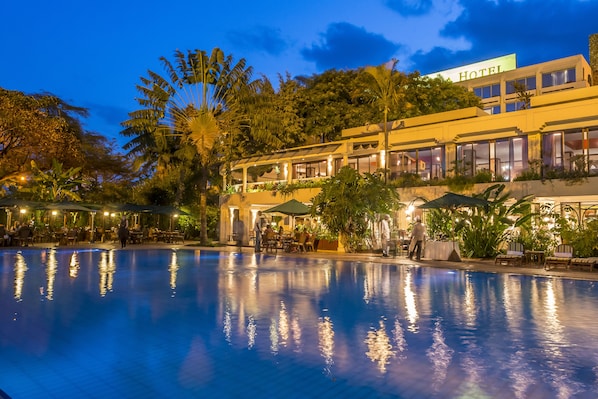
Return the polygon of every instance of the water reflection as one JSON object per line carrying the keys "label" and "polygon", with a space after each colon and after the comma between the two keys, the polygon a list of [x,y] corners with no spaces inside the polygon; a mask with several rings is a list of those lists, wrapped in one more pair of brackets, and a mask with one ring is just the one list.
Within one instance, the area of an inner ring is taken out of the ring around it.
{"label": "water reflection", "polygon": [[324,368],[326,375],[331,375],[331,368],[334,362],[333,360],[334,352],[334,340],[335,336],[332,322],[329,316],[319,318],[318,329],[318,345],[321,356],[324,360],[325,367]]}
{"label": "water reflection", "polygon": [[177,271],[178,271],[180,267],[177,261],[177,253],[176,251],[172,251],[171,255],[171,259],[168,270],[170,273],[170,287],[172,291],[172,296],[174,297],[176,293],[175,288],[176,290]]}
{"label": "water reflection", "polygon": [[[69,276],[72,278],[76,278],[78,275],[80,268],[80,266],[78,256],[78,252],[73,252],[69,264]],[[55,258],[55,254],[54,252],[54,256]]]}
{"label": "water reflection", "polygon": [[[58,262],[56,258],[55,250],[53,249],[47,252],[46,268],[46,282],[47,280],[46,288],[46,292],[45,296],[49,301],[53,300],[54,294],[54,286],[57,272],[58,268]],[[43,257],[46,253],[46,252],[42,252]]]}
{"label": "water reflection", "polygon": [[417,332],[418,328],[417,324],[418,320],[418,314],[416,302],[415,297],[415,293],[412,288],[413,284],[413,275],[413,269],[409,268],[404,278],[404,292],[405,304],[407,312],[407,320],[409,321],[408,330],[412,332]]}
{"label": "water reflection", "polygon": [[377,364],[379,370],[382,374],[386,372],[386,366],[390,363],[390,358],[394,357],[395,353],[391,344],[391,340],[386,331],[384,320],[379,320],[379,329],[372,328],[368,333],[365,341],[368,350],[365,355],[373,362]]}
{"label": "water reflection", "polygon": [[109,250],[111,251],[102,252],[100,261],[98,265],[99,275],[100,276],[99,283],[99,294],[103,297],[109,292],[113,290],[114,275],[116,271],[116,264],[114,258],[114,250]]}
{"label": "water reflection", "polygon": [[15,257],[14,274],[14,299],[18,301],[22,300],[24,281],[26,272],[28,269],[25,259],[22,254],[18,252]]}
{"label": "water reflection", "polygon": [[436,319],[432,336],[433,342],[431,347],[425,352],[433,366],[432,388],[437,392],[442,386],[446,379],[448,368],[451,362],[454,351],[446,344],[444,334],[442,328],[441,320],[437,320]]}
{"label": "water reflection", "polygon": [[[88,257],[82,252],[67,253],[53,250],[37,255],[14,254],[14,299],[23,307],[23,298],[34,296],[37,288],[45,284],[45,297],[63,312],[54,324],[33,330],[64,333],[77,325],[84,337],[95,336],[81,326],[124,325],[133,335],[123,340],[143,353],[155,369],[143,371],[149,376],[161,371],[159,363],[174,365],[188,387],[202,383],[222,387],[228,383],[210,381],[221,373],[201,375],[195,369],[204,363],[217,370],[229,370],[227,377],[249,381],[254,367],[265,377],[279,371],[266,369],[272,363],[286,370],[301,370],[301,375],[309,375],[312,369],[337,381],[354,381],[373,390],[362,397],[382,397],[375,388],[384,385],[382,392],[396,392],[397,397],[450,397],[546,398],[559,397],[597,397],[598,349],[591,344],[598,338],[598,322],[593,315],[598,304],[598,288],[588,283],[555,279],[441,270],[427,267],[301,260],[301,265],[277,256],[202,253],[183,250],[164,252],[150,259],[127,251],[107,251]],[[120,300],[103,300],[92,295],[64,292],[77,289],[95,291],[99,285],[100,295]],[[83,303],[97,312],[70,311],[72,303]],[[6,269],[4,283],[10,300],[11,268]],[[148,348],[164,348],[164,361],[157,355],[144,352]],[[52,318],[47,306],[29,313]],[[247,375],[236,376],[236,369],[244,369]],[[77,280],[68,279],[75,267]],[[123,303],[127,303],[127,314],[122,316]],[[111,334],[98,333],[97,340]],[[41,262],[46,268],[31,267]],[[61,268],[69,264],[69,272]]]}

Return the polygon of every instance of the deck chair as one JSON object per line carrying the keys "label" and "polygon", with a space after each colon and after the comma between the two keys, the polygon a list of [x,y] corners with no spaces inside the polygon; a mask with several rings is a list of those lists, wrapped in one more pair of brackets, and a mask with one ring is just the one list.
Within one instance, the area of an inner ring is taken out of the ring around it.
{"label": "deck chair", "polygon": [[598,257],[590,257],[586,258],[571,258],[569,265],[570,270],[571,269],[576,268],[582,269],[587,268],[590,272],[594,270],[594,267],[598,267]]}
{"label": "deck chair", "polygon": [[556,247],[554,252],[552,256],[546,257],[544,265],[545,270],[549,270],[553,268],[562,267],[569,269],[570,262],[573,257],[573,247],[568,244],[561,244]]}
{"label": "deck chair", "polygon": [[496,256],[495,260],[495,264],[505,265],[510,266],[521,266],[523,263],[525,253],[523,244],[516,242],[510,242],[506,254],[500,254]]}

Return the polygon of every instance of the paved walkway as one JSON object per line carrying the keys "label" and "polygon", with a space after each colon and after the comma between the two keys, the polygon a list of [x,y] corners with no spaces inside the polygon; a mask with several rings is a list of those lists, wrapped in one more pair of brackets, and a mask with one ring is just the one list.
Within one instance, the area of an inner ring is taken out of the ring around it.
{"label": "paved walkway", "polygon": [[[404,256],[388,257],[383,257],[379,254],[365,253],[356,253],[352,254],[321,250],[316,252],[298,253],[289,253],[279,250],[273,253],[261,252],[261,256],[275,256],[287,258],[308,257],[352,261],[393,264],[427,266],[441,268],[480,271],[496,273],[511,273],[529,275],[563,277],[575,279],[598,281],[598,271],[593,272],[576,270],[554,269],[547,271],[541,266],[507,266],[495,264],[494,260],[476,259],[464,259],[460,262],[454,262],[422,259],[421,261],[410,260]],[[202,247],[195,241],[189,241],[182,244],[161,243],[130,244],[123,250],[165,248],[198,249],[209,251],[224,251],[235,252],[240,250],[234,246]],[[52,243],[36,243],[33,248],[85,248],[116,249],[121,250],[120,243],[105,242],[107,243],[96,242],[98,243],[80,243],[73,245],[59,247]],[[242,247],[241,252],[249,254],[254,254],[253,247]]]}

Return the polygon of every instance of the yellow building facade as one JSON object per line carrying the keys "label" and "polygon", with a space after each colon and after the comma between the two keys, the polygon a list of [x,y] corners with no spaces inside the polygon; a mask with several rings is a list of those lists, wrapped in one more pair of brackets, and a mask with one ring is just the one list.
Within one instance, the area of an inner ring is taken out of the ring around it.
{"label": "yellow building facade", "polygon": [[[308,204],[319,191],[314,182],[331,177],[342,167],[348,165],[362,172],[372,172],[388,164],[388,178],[394,180],[409,177],[418,181],[416,186],[397,189],[405,208],[394,215],[395,229],[406,229],[413,215],[422,199],[431,200],[451,190],[439,183],[456,172],[469,177],[485,176],[487,182],[473,185],[468,194],[481,192],[489,185],[504,181],[514,200],[532,193],[536,202],[560,209],[565,204],[576,212],[578,218],[598,217],[595,213],[598,206],[598,86],[591,86],[591,68],[582,56],[575,56],[536,65],[506,70],[490,65],[483,76],[466,75],[474,78],[458,82],[481,97],[485,109],[469,108],[389,122],[387,126],[388,144],[382,123],[345,129],[339,141],[301,147],[240,160],[232,165],[232,183],[221,197],[220,243],[233,242],[233,225],[243,226],[243,244],[250,244],[253,226],[257,213],[293,198]],[[514,81],[523,84],[531,96],[530,103],[524,105],[512,90]],[[554,177],[576,171],[588,176],[572,185],[570,180]],[[537,167],[543,179],[521,179]],[[277,222],[287,230],[292,227],[293,220],[285,217]],[[288,196],[281,189],[290,185],[301,186]]]}

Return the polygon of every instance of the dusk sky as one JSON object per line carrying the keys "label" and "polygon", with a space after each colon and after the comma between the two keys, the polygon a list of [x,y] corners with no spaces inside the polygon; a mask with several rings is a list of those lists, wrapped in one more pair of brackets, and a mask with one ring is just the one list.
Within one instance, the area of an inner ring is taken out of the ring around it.
{"label": "dusk sky", "polygon": [[175,50],[204,50],[209,53],[215,46],[234,57],[234,61],[245,58],[254,71],[254,79],[266,74],[275,84],[278,74],[309,75],[331,69],[342,69],[381,64],[393,58],[399,59],[398,69],[406,72],[419,71],[426,74],[516,52],[518,67],[580,54],[588,60],[588,36],[598,32],[598,0],[305,0],[301,1],[235,0],[220,2],[193,0],[105,0],[97,2],[76,0],[30,1],[3,0],[0,5],[0,87],[29,94],[49,92],[74,105],[88,108],[92,116],[83,123],[86,129],[117,140],[120,146],[127,141],[119,135],[120,123],[128,118],[128,113],[136,109],[137,85],[149,69],[165,76],[159,57],[164,56],[171,60]]}

